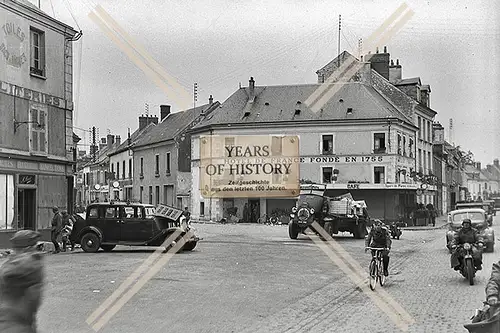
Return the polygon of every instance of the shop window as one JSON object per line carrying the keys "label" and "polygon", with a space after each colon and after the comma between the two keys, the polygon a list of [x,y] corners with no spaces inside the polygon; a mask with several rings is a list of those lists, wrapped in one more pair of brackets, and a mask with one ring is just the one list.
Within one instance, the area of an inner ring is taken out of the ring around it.
{"label": "shop window", "polygon": [[16,228],[14,221],[14,175],[0,174],[0,230],[11,230]]}
{"label": "shop window", "polygon": [[331,167],[322,167],[322,173],[323,183],[332,183],[333,173],[333,168]]}
{"label": "shop window", "polygon": [[375,133],[374,136],[374,152],[377,153],[385,153],[386,149],[386,142],[385,133]]}
{"label": "shop window", "polygon": [[31,56],[30,73],[36,75],[41,76],[45,76],[45,33],[42,31],[37,29],[31,28],[30,31],[30,38]]}
{"label": "shop window", "polygon": [[385,167],[374,167],[374,183],[377,184],[385,183]]}
{"label": "shop window", "polygon": [[30,121],[29,125],[30,135],[30,151],[36,153],[48,154],[48,143],[47,126],[46,128],[47,120],[47,111],[46,107],[38,105],[32,105],[30,112]]}
{"label": "shop window", "polygon": [[325,155],[329,155],[333,154],[333,135],[322,135],[322,154]]}

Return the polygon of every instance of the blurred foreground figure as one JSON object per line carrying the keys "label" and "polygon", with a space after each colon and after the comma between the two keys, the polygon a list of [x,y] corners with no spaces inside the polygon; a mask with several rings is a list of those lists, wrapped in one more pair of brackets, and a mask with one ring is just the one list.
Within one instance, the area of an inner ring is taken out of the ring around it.
{"label": "blurred foreground figure", "polygon": [[5,333],[36,333],[36,318],[37,312],[41,304],[44,279],[44,272],[42,254],[36,252],[36,244],[39,234],[32,231],[23,230],[15,234],[11,241],[16,252],[0,267],[0,332]]}

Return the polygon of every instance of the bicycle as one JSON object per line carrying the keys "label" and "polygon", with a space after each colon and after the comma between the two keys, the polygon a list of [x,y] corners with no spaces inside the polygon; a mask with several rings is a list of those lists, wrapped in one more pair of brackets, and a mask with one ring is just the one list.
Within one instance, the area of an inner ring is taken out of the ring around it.
{"label": "bicycle", "polygon": [[382,251],[388,250],[388,248],[381,248],[365,247],[369,250],[375,251],[375,254],[372,253],[372,257],[369,268],[370,282],[370,289],[374,291],[378,281],[383,288],[386,278],[384,274],[383,265]]}
{"label": "bicycle", "polygon": [[267,223],[268,219],[268,215],[267,214],[263,214],[259,219],[258,217],[257,223],[262,224],[263,224]]}

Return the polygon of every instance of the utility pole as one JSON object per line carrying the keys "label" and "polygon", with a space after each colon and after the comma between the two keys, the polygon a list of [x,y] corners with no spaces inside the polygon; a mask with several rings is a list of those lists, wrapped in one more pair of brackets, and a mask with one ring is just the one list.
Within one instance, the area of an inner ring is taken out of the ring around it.
{"label": "utility pole", "polygon": [[338,67],[340,67],[340,47],[341,31],[341,15],[339,15],[339,24],[338,41]]}
{"label": "utility pole", "polygon": [[92,128],[92,153],[92,159],[94,163],[96,160],[96,128],[94,125]]}

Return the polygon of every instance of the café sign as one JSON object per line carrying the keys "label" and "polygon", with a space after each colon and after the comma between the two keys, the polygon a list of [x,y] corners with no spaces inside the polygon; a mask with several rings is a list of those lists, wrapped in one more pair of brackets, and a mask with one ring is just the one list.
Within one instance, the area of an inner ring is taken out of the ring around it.
{"label": "caf\u00e9 sign", "polygon": [[27,61],[27,57],[23,50],[23,44],[26,39],[26,35],[19,25],[13,22],[8,22],[2,25],[1,31],[4,37],[4,41],[0,45],[0,53],[6,60],[7,64],[16,68],[20,68]]}

